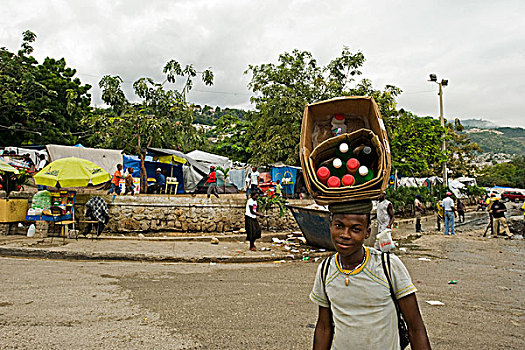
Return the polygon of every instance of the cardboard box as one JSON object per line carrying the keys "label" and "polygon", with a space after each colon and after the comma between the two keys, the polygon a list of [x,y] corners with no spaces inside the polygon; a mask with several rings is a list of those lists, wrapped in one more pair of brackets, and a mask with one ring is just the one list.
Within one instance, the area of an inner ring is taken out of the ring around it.
{"label": "cardboard box", "polygon": [[[302,122],[300,148],[300,157],[307,188],[318,204],[324,204],[365,199],[375,199],[387,187],[390,174],[391,162],[390,148],[384,124],[377,105],[372,97],[341,97],[316,103],[306,106]],[[359,138],[366,139],[368,143],[374,146],[379,157],[377,169],[374,179],[366,183],[350,187],[329,188],[317,180],[316,169],[320,158],[333,151],[340,142],[355,143]],[[340,113],[345,113],[347,132],[334,138],[326,133],[326,129],[331,120],[333,115]]]}
{"label": "cardboard box", "polygon": [[28,208],[28,199],[0,199],[0,223],[17,222],[21,222],[25,221],[26,216]]}

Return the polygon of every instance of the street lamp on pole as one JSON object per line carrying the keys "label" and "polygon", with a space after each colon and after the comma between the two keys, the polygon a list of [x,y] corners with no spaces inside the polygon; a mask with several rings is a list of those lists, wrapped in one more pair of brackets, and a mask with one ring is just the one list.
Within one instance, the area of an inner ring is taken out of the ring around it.
{"label": "street lamp on pole", "polygon": [[[439,100],[440,114],[439,116],[441,125],[444,129],[445,125],[443,113],[443,87],[448,86],[448,80],[442,78],[441,82],[438,82],[436,74],[430,74],[429,82],[435,82],[439,87]],[[446,159],[442,164],[442,170],[443,182],[446,188],[448,187],[448,183],[447,164]],[[444,130],[443,137],[442,150],[444,154],[446,150],[445,134]]]}

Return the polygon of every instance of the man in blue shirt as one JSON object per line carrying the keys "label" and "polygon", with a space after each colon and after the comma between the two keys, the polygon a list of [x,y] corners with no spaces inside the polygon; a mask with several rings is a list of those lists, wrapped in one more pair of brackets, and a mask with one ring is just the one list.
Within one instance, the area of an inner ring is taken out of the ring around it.
{"label": "man in blue shirt", "polygon": [[165,187],[166,183],[166,179],[164,175],[163,176],[162,171],[159,167],[156,170],[155,180],[156,180],[155,184],[151,185],[149,189],[148,190],[149,193],[153,193],[160,194],[163,190]]}

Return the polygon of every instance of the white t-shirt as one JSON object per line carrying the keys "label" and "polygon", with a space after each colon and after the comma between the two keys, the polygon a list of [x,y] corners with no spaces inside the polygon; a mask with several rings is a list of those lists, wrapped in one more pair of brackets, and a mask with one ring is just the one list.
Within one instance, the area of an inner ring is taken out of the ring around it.
{"label": "white t-shirt", "polygon": [[258,179],[260,175],[258,171],[254,171],[256,172],[252,172],[250,176],[250,184],[253,185],[258,185]]}
{"label": "white t-shirt", "polygon": [[[319,306],[328,307],[327,294],[329,298],[335,327],[332,348],[337,350],[356,349],[378,350],[391,349],[400,349],[397,316],[394,304],[391,298],[388,283],[381,264],[381,252],[373,248],[366,247],[367,256],[364,265],[349,275],[350,284],[345,286],[346,275],[340,269],[337,261],[337,254],[331,258],[326,280],[326,294],[325,294],[321,277],[321,263],[318,268],[313,288],[310,295],[310,299]],[[414,293],[416,289],[412,282],[407,270],[399,258],[392,254],[390,256],[393,288],[398,299]]]}
{"label": "white t-shirt", "polygon": [[47,161],[44,159],[42,160],[40,160],[38,164],[37,169],[38,171],[43,169],[46,165]]}
{"label": "white t-shirt", "polygon": [[256,212],[257,212],[257,201],[251,198],[249,198],[246,205],[246,210],[245,215],[251,218],[256,218],[256,215],[251,213],[250,208],[250,206],[253,206],[253,211]]}
{"label": "white t-shirt", "polygon": [[442,205],[445,211],[453,211],[454,206],[454,202],[452,198],[448,197],[446,197],[446,198],[442,200]]}
{"label": "white t-shirt", "polygon": [[391,202],[385,199],[377,204],[377,215],[378,229],[378,233],[380,233],[385,230],[389,223],[391,219],[390,215],[388,212],[388,208],[391,203]]}

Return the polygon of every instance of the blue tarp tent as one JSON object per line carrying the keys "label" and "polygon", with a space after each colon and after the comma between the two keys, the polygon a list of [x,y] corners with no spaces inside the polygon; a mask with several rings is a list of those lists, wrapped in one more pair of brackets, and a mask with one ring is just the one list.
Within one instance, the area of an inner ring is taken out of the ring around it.
{"label": "blue tarp tent", "polygon": [[293,196],[295,187],[297,180],[298,167],[288,166],[274,166],[271,170],[271,178],[273,182],[280,180],[284,193],[285,193]]}
{"label": "blue tarp tent", "polygon": [[237,189],[242,190],[245,188],[245,176],[246,170],[244,169],[231,169],[229,172],[229,181],[237,187]]}
{"label": "blue tarp tent", "polygon": [[[184,185],[182,165],[180,164],[170,164],[158,162],[149,161],[145,160],[145,165],[147,177],[151,178],[155,178],[155,173],[157,168],[161,168],[166,173],[168,177],[177,177],[179,184],[177,189],[177,193],[180,194],[184,193]],[[124,172],[127,168],[131,167],[134,169],[133,173],[133,177],[140,178],[140,158],[137,156],[131,156],[123,155],[123,162]]]}

